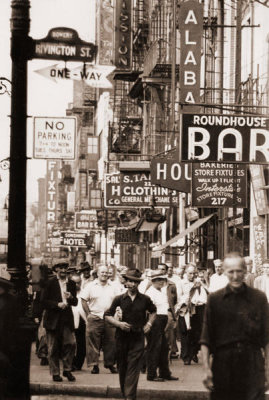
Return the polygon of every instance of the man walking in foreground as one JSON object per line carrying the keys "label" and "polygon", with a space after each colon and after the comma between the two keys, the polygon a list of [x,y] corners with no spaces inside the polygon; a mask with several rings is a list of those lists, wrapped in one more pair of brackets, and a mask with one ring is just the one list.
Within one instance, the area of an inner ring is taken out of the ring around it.
{"label": "man walking in foreground", "polygon": [[[247,286],[243,281],[246,270],[244,259],[238,253],[230,253],[224,259],[223,268],[229,282],[226,287],[210,295],[206,308],[201,341],[205,375],[204,384],[211,392],[211,400],[265,400],[265,379],[269,382],[269,306],[265,295],[260,291]],[[210,364],[210,354],[213,355],[212,370]],[[263,351],[265,358],[264,362]]]}
{"label": "man walking in foreground", "polygon": [[[110,308],[104,314],[107,321],[116,326],[116,336],[117,358],[119,370],[119,375],[121,390],[123,395],[126,400],[136,400],[136,395],[137,387],[144,351],[144,335],[149,332],[156,315],[156,308],[150,298],[138,291],[138,285],[141,280],[141,274],[139,270],[128,270],[125,275],[127,292],[118,296],[114,299]],[[120,321],[114,318],[116,310],[121,312],[122,316]],[[150,313],[148,322],[146,322],[146,312]]]}

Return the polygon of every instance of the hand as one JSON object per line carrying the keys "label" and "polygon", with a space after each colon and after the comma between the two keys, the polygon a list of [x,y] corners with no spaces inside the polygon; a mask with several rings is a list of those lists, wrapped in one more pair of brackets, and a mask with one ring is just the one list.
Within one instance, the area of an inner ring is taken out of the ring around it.
{"label": "hand", "polygon": [[146,324],[143,328],[144,333],[147,334],[150,330],[152,325],[150,323],[146,323]]}
{"label": "hand", "polygon": [[129,332],[131,328],[131,325],[129,323],[125,322],[120,322],[119,327],[120,329],[124,331]]}
{"label": "hand", "polygon": [[66,300],[67,299],[73,298],[72,297],[72,296],[70,292],[64,292]]}
{"label": "hand", "polygon": [[208,368],[207,370],[206,368],[205,376],[203,380],[203,383],[206,388],[210,391],[212,391],[214,386],[213,385],[213,376],[212,372],[210,368]]}
{"label": "hand", "polygon": [[68,305],[62,302],[59,302],[58,305],[59,308],[64,310],[64,308],[65,310],[67,306]]}

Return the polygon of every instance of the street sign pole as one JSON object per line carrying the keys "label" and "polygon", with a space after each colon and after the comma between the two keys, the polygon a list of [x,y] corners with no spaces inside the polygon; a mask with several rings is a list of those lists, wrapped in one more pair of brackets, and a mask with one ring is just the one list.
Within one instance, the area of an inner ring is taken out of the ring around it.
{"label": "street sign pole", "polygon": [[28,303],[27,288],[26,263],[26,150],[26,131],[27,109],[27,62],[29,58],[29,51],[30,37],[28,36],[30,25],[29,11],[30,7],[30,0],[12,0],[11,6],[12,10],[11,21],[11,42],[12,76],[11,115],[10,156],[9,201],[8,230],[8,269],[18,297],[19,312],[20,318],[14,346],[16,347],[16,360],[11,360],[15,368],[12,374],[12,398],[27,400],[30,399],[29,388],[29,378],[30,352],[34,326],[26,316]]}

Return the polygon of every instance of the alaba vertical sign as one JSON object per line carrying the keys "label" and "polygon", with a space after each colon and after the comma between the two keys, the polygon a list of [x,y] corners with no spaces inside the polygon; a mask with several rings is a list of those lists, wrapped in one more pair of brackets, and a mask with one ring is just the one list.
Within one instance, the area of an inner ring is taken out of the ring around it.
{"label": "alaba vertical sign", "polygon": [[[200,80],[201,58],[201,43],[203,31],[203,5],[196,0],[189,0],[191,1],[182,2],[180,6],[179,22],[180,32],[180,47],[181,51],[180,62],[180,95],[182,103],[192,103],[190,104],[200,103]],[[194,107],[190,110],[190,106],[187,111],[194,111]]]}

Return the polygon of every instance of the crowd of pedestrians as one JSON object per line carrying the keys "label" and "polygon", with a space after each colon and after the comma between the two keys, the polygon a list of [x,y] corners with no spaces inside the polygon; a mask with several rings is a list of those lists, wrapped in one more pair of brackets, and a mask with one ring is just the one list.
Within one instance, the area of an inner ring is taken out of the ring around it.
{"label": "crowd of pedestrians", "polygon": [[[212,311],[207,302],[230,285],[229,275],[225,270],[225,260],[214,260],[214,269],[202,269],[191,263],[174,269],[171,263],[160,263],[156,269],[145,270],[143,274],[138,270],[100,264],[94,269],[86,262],[75,268],[64,262],[56,263],[49,272],[49,276],[36,299],[39,304],[39,330],[37,344],[37,353],[41,365],[48,365],[54,382],[61,382],[64,376],[70,381],[75,381],[75,371],[82,369],[85,362],[91,374],[99,374],[100,353],[102,350],[104,366],[113,374],[119,373],[120,384],[123,396],[128,400],[135,399],[137,386],[140,372],[146,372],[147,381],[160,382],[179,380],[171,372],[169,367],[172,358],[181,358],[186,366],[199,362],[198,354],[202,343],[204,349],[208,346],[211,350],[204,357],[205,363],[212,351],[208,332],[212,331]],[[269,260],[265,260],[262,267],[257,273],[253,271],[253,263],[249,256],[239,260],[245,268],[242,281],[246,287],[261,289],[269,302]],[[63,368],[61,375],[60,360]],[[207,376],[206,385],[210,386]]]}

